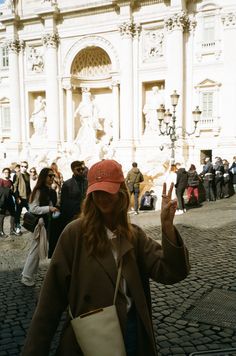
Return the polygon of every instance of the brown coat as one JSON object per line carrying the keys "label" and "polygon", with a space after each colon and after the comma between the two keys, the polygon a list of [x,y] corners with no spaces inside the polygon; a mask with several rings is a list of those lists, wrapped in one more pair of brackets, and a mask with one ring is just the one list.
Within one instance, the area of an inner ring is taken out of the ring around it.
{"label": "brown coat", "polygon": [[[28,334],[22,356],[45,356],[49,354],[50,343],[62,313],[69,304],[74,317],[102,306],[106,307],[112,304],[117,273],[117,268],[111,250],[102,257],[88,254],[81,231],[79,219],[67,225],[61,236],[54,254],[42,288],[40,297]],[[126,281],[137,311],[138,319],[138,356],[148,355],[152,356],[157,355],[151,319],[151,302],[149,284],[149,277],[160,283],[171,284],[180,281],[186,277],[189,271],[188,254],[180,236],[178,235],[179,246],[174,246],[164,235],[162,239],[162,246],[152,239],[147,237],[139,227],[135,226],[136,237],[132,245],[125,237],[121,239],[121,254],[123,258],[122,274]],[[68,318],[61,336],[59,348],[56,355],[83,355],[77,343]],[[119,292],[116,304],[123,334],[125,329],[126,319],[126,298]]]}

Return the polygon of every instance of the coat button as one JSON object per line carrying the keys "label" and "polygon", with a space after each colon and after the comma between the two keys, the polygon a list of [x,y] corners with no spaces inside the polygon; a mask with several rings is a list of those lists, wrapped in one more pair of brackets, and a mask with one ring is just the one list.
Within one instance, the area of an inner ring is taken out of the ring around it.
{"label": "coat button", "polygon": [[85,295],[84,298],[84,299],[85,302],[89,302],[91,298],[90,297],[89,295]]}

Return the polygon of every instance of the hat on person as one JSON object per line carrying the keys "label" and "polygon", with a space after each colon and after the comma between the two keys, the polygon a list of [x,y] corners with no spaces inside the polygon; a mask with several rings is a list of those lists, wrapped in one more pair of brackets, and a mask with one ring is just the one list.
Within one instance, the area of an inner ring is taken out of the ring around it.
{"label": "hat on person", "polygon": [[88,184],[87,195],[92,192],[100,190],[113,194],[117,193],[120,187],[121,183],[125,181],[124,176],[122,170],[122,166],[118,162],[114,160],[105,159],[101,161],[96,163],[89,169],[87,178],[88,180]]}

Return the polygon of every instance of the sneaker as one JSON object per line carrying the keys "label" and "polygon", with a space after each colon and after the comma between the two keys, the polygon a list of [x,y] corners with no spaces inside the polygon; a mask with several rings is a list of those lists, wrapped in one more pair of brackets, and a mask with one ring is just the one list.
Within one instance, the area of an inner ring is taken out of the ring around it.
{"label": "sneaker", "polygon": [[20,228],[18,227],[14,230],[14,234],[17,236],[20,236],[22,233]]}
{"label": "sneaker", "polygon": [[25,285],[26,286],[30,287],[35,285],[35,283],[33,279],[29,277],[22,276],[21,281],[21,283]]}
{"label": "sneaker", "polygon": [[2,230],[0,233],[0,237],[4,237],[3,238],[7,236]]}
{"label": "sneaker", "polygon": [[181,215],[185,212],[182,210],[177,210],[175,213],[175,215]]}
{"label": "sneaker", "polygon": [[139,214],[138,211],[135,211],[134,215],[138,215]]}

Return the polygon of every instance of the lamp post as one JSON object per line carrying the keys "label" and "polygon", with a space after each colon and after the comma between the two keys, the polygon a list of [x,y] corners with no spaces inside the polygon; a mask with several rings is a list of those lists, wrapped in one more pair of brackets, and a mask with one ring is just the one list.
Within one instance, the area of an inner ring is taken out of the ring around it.
{"label": "lamp post", "polygon": [[159,122],[159,127],[160,135],[165,135],[170,137],[171,143],[171,164],[175,164],[175,141],[177,141],[177,135],[176,133],[177,129],[181,128],[183,129],[185,134],[189,136],[195,133],[197,126],[198,123],[200,119],[201,111],[200,111],[198,106],[196,106],[195,110],[192,112],[194,124],[194,130],[190,133],[188,132],[180,126],[176,127],[176,107],[178,103],[179,97],[179,93],[178,95],[175,89],[173,93],[173,94],[170,95],[171,99],[171,103],[173,108],[173,115],[168,108],[167,110],[166,110],[164,105],[162,104],[158,110],[157,108],[157,114]]}

